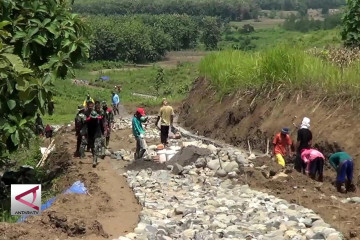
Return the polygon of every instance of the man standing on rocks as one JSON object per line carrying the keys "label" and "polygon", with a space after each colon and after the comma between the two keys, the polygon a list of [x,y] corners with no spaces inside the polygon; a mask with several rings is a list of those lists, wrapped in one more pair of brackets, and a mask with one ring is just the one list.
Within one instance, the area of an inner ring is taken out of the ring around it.
{"label": "man standing on rocks", "polygon": [[102,103],[103,109],[105,128],[105,145],[107,148],[109,143],[111,130],[112,129],[112,125],[114,122],[114,116],[112,111],[111,108],[108,107],[106,102],[104,100]]}
{"label": "man standing on rocks", "polygon": [[95,168],[97,164],[97,157],[101,155],[101,151],[103,146],[103,136],[104,132],[103,117],[96,112],[97,111],[92,111],[90,115],[87,119],[86,121],[87,125],[88,137],[88,145],[91,149],[93,157],[93,167]]}
{"label": "man standing on rocks", "polygon": [[[329,162],[331,166],[335,169],[337,173],[336,184],[337,190],[342,193],[346,193],[348,191],[355,191],[355,187],[353,183],[352,184],[353,176],[353,160],[351,156],[348,153],[344,152],[336,152],[338,153],[331,154],[329,157]],[[344,182],[345,184],[345,190],[344,187]]]}
{"label": "man standing on rocks", "polygon": [[312,141],[312,133],[310,130],[310,119],[306,117],[304,117],[301,124],[299,131],[298,129],[297,138],[297,145],[296,143],[297,151],[297,155],[295,160],[294,167],[298,172],[303,172],[305,175],[305,168],[306,168],[305,164],[302,160],[301,157],[301,153],[303,149],[308,149],[311,147]]}
{"label": "man standing on rocks", "polygon": [[318,181],[323,182],[323,170],[325,158],[323,154],[319,151],[315,149],[303,149],[301,153],[301,157],[306,166],[306,172],[310,177],[311,178],[315,180],[317,173],[318,175]]}
{"label": "man standing on rocks", "polygon": [[119,95],[114,92],[116,91],[113,91],[112,94],[112,106],[114,113],[114,115],[119,114],[119,104],[120,102]]}
{"label": "man standing on rocks", "polygon": [[285,163],[284,156],[288,155],[287,154],[287,152],[290,156],[292,155],[291,148],[292,143],[291,139],[289,135],[289,128],[283,128],[281,132],[277,134],[276,135],[273,141],[274,148],[273,151],[274,156],[278,163],[279,164],[283,167],[285,167]]}
{"label": "man standing on rocks", "polygon": [[161,142],[164,146],[168,144],[168,139],[170,127],[174,126],[173,125],[174,112],[172,107],[168,105],[168,103],[166,99],[163,99],[162,106],[160,109],[158,117],[156,122],[156,126],[158,126],[158,124],[161,118],[161,125],[160,129],[161,133]]}
{"label": "man standing on rocks", "polygon": [[135,160],[142,158],[144,154],[146,151],[146,143],[144,137],[145,139],[145,131],[142,125],[142,123],[147,121],[147,118],[145,112],[143,108],[138,108],[132,120],[132,126],[133,134],[136,140],[136,151],[134,155]]}

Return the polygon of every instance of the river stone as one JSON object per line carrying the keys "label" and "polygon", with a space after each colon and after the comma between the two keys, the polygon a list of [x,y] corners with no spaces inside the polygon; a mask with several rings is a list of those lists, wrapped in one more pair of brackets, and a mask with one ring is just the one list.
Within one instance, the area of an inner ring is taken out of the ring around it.
{"label": "river stone", "polygon": [[213,153],[217,153],[217,148],[213,145],[211,144],[206,147]]}
{"label": "river stone", "polygon": [[219,177],[226,177],[227,176],[227,172],[223,169],[219,169],[217,170],[215,175]]}
{"label": "river stone", "polygon": [[174,211],[176,215],[179,215],[183,214],[186,210],[186,208],[181,206],[174,209],[176,210]]}
{"label": "river stone", "polygon": [[173,165],[172,173],[173,171],[173,174],[178,175],[180,175],[182,173],[184,169],[180,164],[176,163]]}
{"label": "river stone", "polygon": [[220,164],[218,159],[214,160],[212,160],[207,163],[207,167],[212,170],[216,170],[220,168]]}
{"label": "river stone", "polygon": [[195,165],[197,168],[202,168],[206,167],[207,163],[205,159],[204,158],[200,158],[196,160]]}
{"label": "river stone", "polygon": [[238,169],[238,164],[235,162],[230,162],[223,165],[226,165],[222,168],[228,173],[234,171],[236,169]]}
{"label": "river stone", "polygon": [[191,239],[193,238],[195,234],[195,230],[191,229],[189,229],[185,230],[182,234],[182,235],[184,238],[185,239]]}
{"label": "river stone", "polygon": [[311,240],[319,239],[323,240],[327,239],[326,238],[323,233],[317,232],[319,233],[315,233],[312,237]]}
{"label": "river stone", "polygon": [[354,197],[350,198],[349,202],[352,203],[360,203],[360,197]]}
{"label": "river stone", "polygon": [[328,236],[327,236],[326,240],[342,240],[344,239],[342,235],[338,233],[332,233]]}
{"label": "river stone", "polygon": [[237,172],[235,171],[231,171],[233,172],[229,172],[228,175],[229,178],[236,178],[237,176]]}
{"label": "river stone", "polygon": [[239,155],[236,157],[236,161],[239,165],[243,166],[248,164],[249,163],[247,159],[245,159],[243,155]]}

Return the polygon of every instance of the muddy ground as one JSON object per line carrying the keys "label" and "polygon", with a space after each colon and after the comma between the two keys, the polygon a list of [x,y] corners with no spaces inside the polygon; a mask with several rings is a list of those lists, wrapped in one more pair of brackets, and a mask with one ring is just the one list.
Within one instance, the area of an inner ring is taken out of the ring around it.
{"label": "muddy ground", "polygon": [[[358,193],[338,194],[332,182],[335,178],[335,173],[326,163],[325,178],[324,184],[319,184],[296,172],[291,171],[287,177],[270,180],[264,177],[261,170],[252,169],[248,170],[246,182],[255,189],[268,192],[291,202],[297,203],[314,210],[318,213],[328,222],[345,234],[348,239],[360,239],[360,206],[353,204],[343,204],[333,198],[345,198],[353,196],[359,196],[360,185],[358,180],[360,171],[359,153],[360,142],[356,140],[360,134],[360,128],[358,118],[360,112],[355,108],[350,100],[325,98],[318,93],[284,91],[280,89],[266,89],[260,92],[242,92],[220,99],[215,91],[205,79],[198,79],[188,98],[183,104],[179,121],[188,129],[210,138],[221,140],[230,144],[248,149],[248,140],[251,147],[262,152],[266,152],[267,140],[272,141],[272,137],[284,127],[290,127],[292,140],[296,139],[296,129],[293,124],[299,125],[304,116],[311,118],[311,129],[313,133],[313,144],[325,153],[341,149],[350,153],[355,158],[355,172],[354,176],[358,189]],[[259,158],[253,161],[257,167],[270,164],[273,168],[277,168],[270,158]]]}
{"label": "muddy ground", "polygon": [[[67,128],[57,135],[57,149],[47,161],[51,168],[56,167],[56,165],[67,168],[66,173],[59,177],[53,187],[61,191],[66,189],[71,186],[74,181],[81,180],[88,189],[89,195],[72,194],[68,195],[60,195],[55,202],[49,209],[44,211],[40,216],[29,217],[25,223],[10,224],[8,223],[0,223],[0,239],[69,239],[113,239],[132,231],[137,224],[139,213],[141,209],[131,190],[128,186],[124,177],[120,175],[124,170],[117,161],[109,158],[101,159],[97,168],[93,170],[91,154],[87,152],[87,157],[83,159],[71,157],[75,149],[76,140],[72,128]],[[133,148],[133,144],[128,141],[115,141],[122,139],[128,139],[128,135],[131,134],[131,130],[119,130],[113,134],[114,140],[110,145],[118,150],[122,148],[129,150]]]}

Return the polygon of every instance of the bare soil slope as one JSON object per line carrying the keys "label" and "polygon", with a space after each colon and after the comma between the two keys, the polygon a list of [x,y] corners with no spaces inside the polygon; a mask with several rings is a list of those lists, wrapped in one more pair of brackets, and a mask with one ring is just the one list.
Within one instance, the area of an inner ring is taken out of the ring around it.
{"label": "bare soil slope", "polygon": [[[234,95],[219,99],[215,91],[205,79],[198,79],[188,98],[183,104],[179,121],[187,128],[207,137],[222,140],[233,145],[248,148],[248,140],[252,148],[265,152],[268,139],[271,143],[274,134],[280,131],[282,127],[291,127],[291,138],[295,141],[297,129],[292,124],[299,125],[304,116],[311,118],[311,129],[313,133],[313,144],[325,153],[340,149],[347,151],[355,158],[355,182],[359,189],[358,177],[360,172],[359,151],[360,143],[357,139],[360,133],[360,124],[358,120],[359,111],[353,106],[350,100],[338,100],[322,97],[316,92],[288,92],[279,90],[256,92],[240,92]],[[360,206],[353,204],[341,204],[339,199],[354,196],[358,196],[360,191],[344,195],[337,193],[332,183],[335,177],[335,173],[327,164],[325,172],[325,180],[323,184],[315,182],[300,174],[290,171],[287,177],[274,179],[266,179],[260,170],[249,169],[247,173],[247,183],[254,188],[271,193],[287,200],[315,210],[327,221],[344,233],[348,239],[360,239],[360,215]],[[270,170],[279,171],[269,158],[259,158],[254,161],[256,166],[270,165]]]}

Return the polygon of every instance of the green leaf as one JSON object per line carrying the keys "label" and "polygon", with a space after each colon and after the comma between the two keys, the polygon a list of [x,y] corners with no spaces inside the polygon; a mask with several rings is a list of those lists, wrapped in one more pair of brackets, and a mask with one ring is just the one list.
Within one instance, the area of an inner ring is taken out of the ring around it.
{"label": "green leaf", "polygon": [[70,49],[69,53],[70,53],[74,52],[77,48],[77,45],[74,43],[72,43],[70,47]]}
{"label": "green leaf", "polygon": [[13,143],[15,146],[19,145],[20,141],[19,136],[19,134],[17,130],[11,135],[11,139]]}
{"label": "green leaf", "polygon": [[25,119],[21,119],[20,124],[19,122],[19,126],[22,126],[26,124],[27,122],[27,120]]}
{"label": "green leaf", "polygon": [[57,30],[57,26],[55,24],[51,24],[51,25],[46,27],[47,30],[51,33],[57,37],[59,37],[57,36],[61,33]]}
{"label": "green leaf", "polygon": [[1,21],[0,24],[0,29],[1,29],[6,26],[11,24],[11,22],[7,21]]}
{"label": "green leaf", "polygon": [[29,45],[25,43],[22,49],[22,57],[25,58],[29,58],[30,54],[30,52],[31,50]]}
{"label": "green leaf", "polygon": [[26,37],[27,35],[25,32],[19,31],[17,32],[16,33],[13,38],[13,40],[16,40],[21,39]]}
{"label": "green leaf", "polygon": [[45,26],[52,21],[50,20],[52,19],[47,18],[45,19],[44,20],[42,23],[43,26]]}
{"label": "green leaf", "polygon": [[39,28],[38,27],[30,29],[30,31],[29,31],[27,36],[29,39],[39,31]]}
{"label": "green leaf", "polygon": [[47,39],[44,37],[39,35],[32,41],[34,41],[40,45],[45,46],[47,42]]}
{"label": "green leaf", "polygon": [[40,90],[38,93],[38,99],[41,107],[43,107],[45,102],[45,98],[44,97],[46,96],[44,96],[42,91]]}
{"label": "green leaf", "polygon": [[16,101],[11,99],[12,100],[8,100],[7,103],[8,106],[10,110],[13,110],[16,106]]}
{"label": "green leaf", "polygon": [[68,46],[72,43],[69,39],[65,39],[62,43],[62,47],[64,47],[64,48]]}

